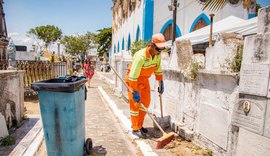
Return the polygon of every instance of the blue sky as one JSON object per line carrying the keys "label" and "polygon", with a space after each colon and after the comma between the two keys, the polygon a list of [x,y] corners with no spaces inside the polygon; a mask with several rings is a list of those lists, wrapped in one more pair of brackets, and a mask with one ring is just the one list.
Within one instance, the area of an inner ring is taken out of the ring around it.
{"label": "blue sky", "polygon": [[270,4],[270,0],[257,0],[256,2],[262,6],[262,7],[267,6],[269,6]]}
{"label": "blue sky", "polygon": [[[6,21],[9,34],[16,32],[20,34],[25,34],[25,32],[34,27],[48,24],[57,26],[62,30],[65,35],[70,35],[76,33],[82,34],[88,31],[93,32],[101,28],[106,27],[111,27],[112,23],[112,13],[111,9],[112,5],[112,0],[4,0],[4,9],[6,16]],[[270,0],[257,0],[257,2],[263,6],[270,5]]]}
{"label": "blue sky", "polygon": [[86,31],[94,32],[99,29],[106,27],[111,27],[112,23],[112,10],[111,12],[112,0],[4,0],[4,11],[6,15],[6,21],[8,32],[12,33],[16,32],[20,34],[25,34],[29,29],[34,27],[48,24],[57,26],[62,30],[65,35],[71,35],[75,33],[79,33],[82,34],[88,32]]}
{"label": "blue sky", "polygon": [[[111,9],[112,5],[112,0],[4,0],[4,9],[8,33],[10,38],[11,37],[15,44],[27,45],[29,48],[33,44],[33,40],[25,36],[27,31],[31,28],[44,25],[54,25],[60,28],[65,35],[71,35],[76,33],[83,34],[87,32],[87,31],[94,32],[99,29],[106,27],[111,27],[112,23],[112,13]],[[257,3],[261,4],[261,6],[266,6],[270,5],[270,0],[257,0]]]}

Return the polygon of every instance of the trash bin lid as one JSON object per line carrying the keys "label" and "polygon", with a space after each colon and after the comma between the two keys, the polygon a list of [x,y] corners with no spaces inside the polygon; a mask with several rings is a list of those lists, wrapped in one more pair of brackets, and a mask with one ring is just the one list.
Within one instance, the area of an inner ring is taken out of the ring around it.
{"label": "trash bin lid", "polygon": [[56,78],[43,81],[35,82],[31,84],[31,88],[36,91],[41,91],[41,90],[45,91],[58,92],[67,92],[71,93],[76,91],[80,89],[87,81],[88,80],[84,77],[71,76],[67,76],[67,77]]}

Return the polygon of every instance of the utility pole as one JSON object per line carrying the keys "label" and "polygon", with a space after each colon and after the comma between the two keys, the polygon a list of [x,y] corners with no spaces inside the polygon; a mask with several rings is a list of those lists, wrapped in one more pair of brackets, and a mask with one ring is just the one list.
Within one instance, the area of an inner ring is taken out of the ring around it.
{"label": "utility pole", "polygon": [[57,48],[58,60],[61,61],[60,48],[60,41],[58,41],[57,44]]}
{"label": "utility pole", "polygon": [[171,5],[168,6],[170,11],[173,11],[173,16],[172,31],[172,46],[174,42],[176,37],[176,23],[177,9],[179,6],[179,2],[178,4],[177,0],[171,0]]}
{"label": "utility pole", "polygon": [[212,47],[213,43],[212,44],[212,39],[213,25],[213,18],[215,14],[209,14],[211,23],[210,24],[210,30],[209,43],[209,47]]}

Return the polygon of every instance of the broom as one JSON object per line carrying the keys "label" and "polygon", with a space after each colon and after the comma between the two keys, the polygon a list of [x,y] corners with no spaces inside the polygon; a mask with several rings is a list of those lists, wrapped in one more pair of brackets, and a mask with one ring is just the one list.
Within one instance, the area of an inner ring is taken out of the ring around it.
{"label": "broom", "polygon": [[[146,111],[148,115],[151,119],[156,125],[162,133],[164,135],[158,139],[157,138],[156,149],[160,149],[162,148],[173,140],[174,140],[175,134],[174,132],[166,133],[161,127],[157,121],[153,118],[149,112],[142,103],[140,101],[140,105],[144,108],[142,109],[146,110],[148,111]],[[133,93],[133,92],[126,83],[120,76],[113,67],[109,64],[111,67],[111,68],[117,76],[127,88],[129,92]]]}

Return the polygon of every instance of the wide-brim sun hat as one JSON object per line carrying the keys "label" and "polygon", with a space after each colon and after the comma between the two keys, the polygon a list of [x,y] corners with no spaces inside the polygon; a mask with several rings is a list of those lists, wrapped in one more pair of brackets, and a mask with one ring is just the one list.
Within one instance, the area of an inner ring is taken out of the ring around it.
{"label": "wide-brim sun hat", "polygon": [[161,49],[166,47],[167,45],[167,41],[165,39],[164,35],[160,33],[156,33],[158,34],[154,34],[152,37],[152,43],[154,43],[157,47]]}

